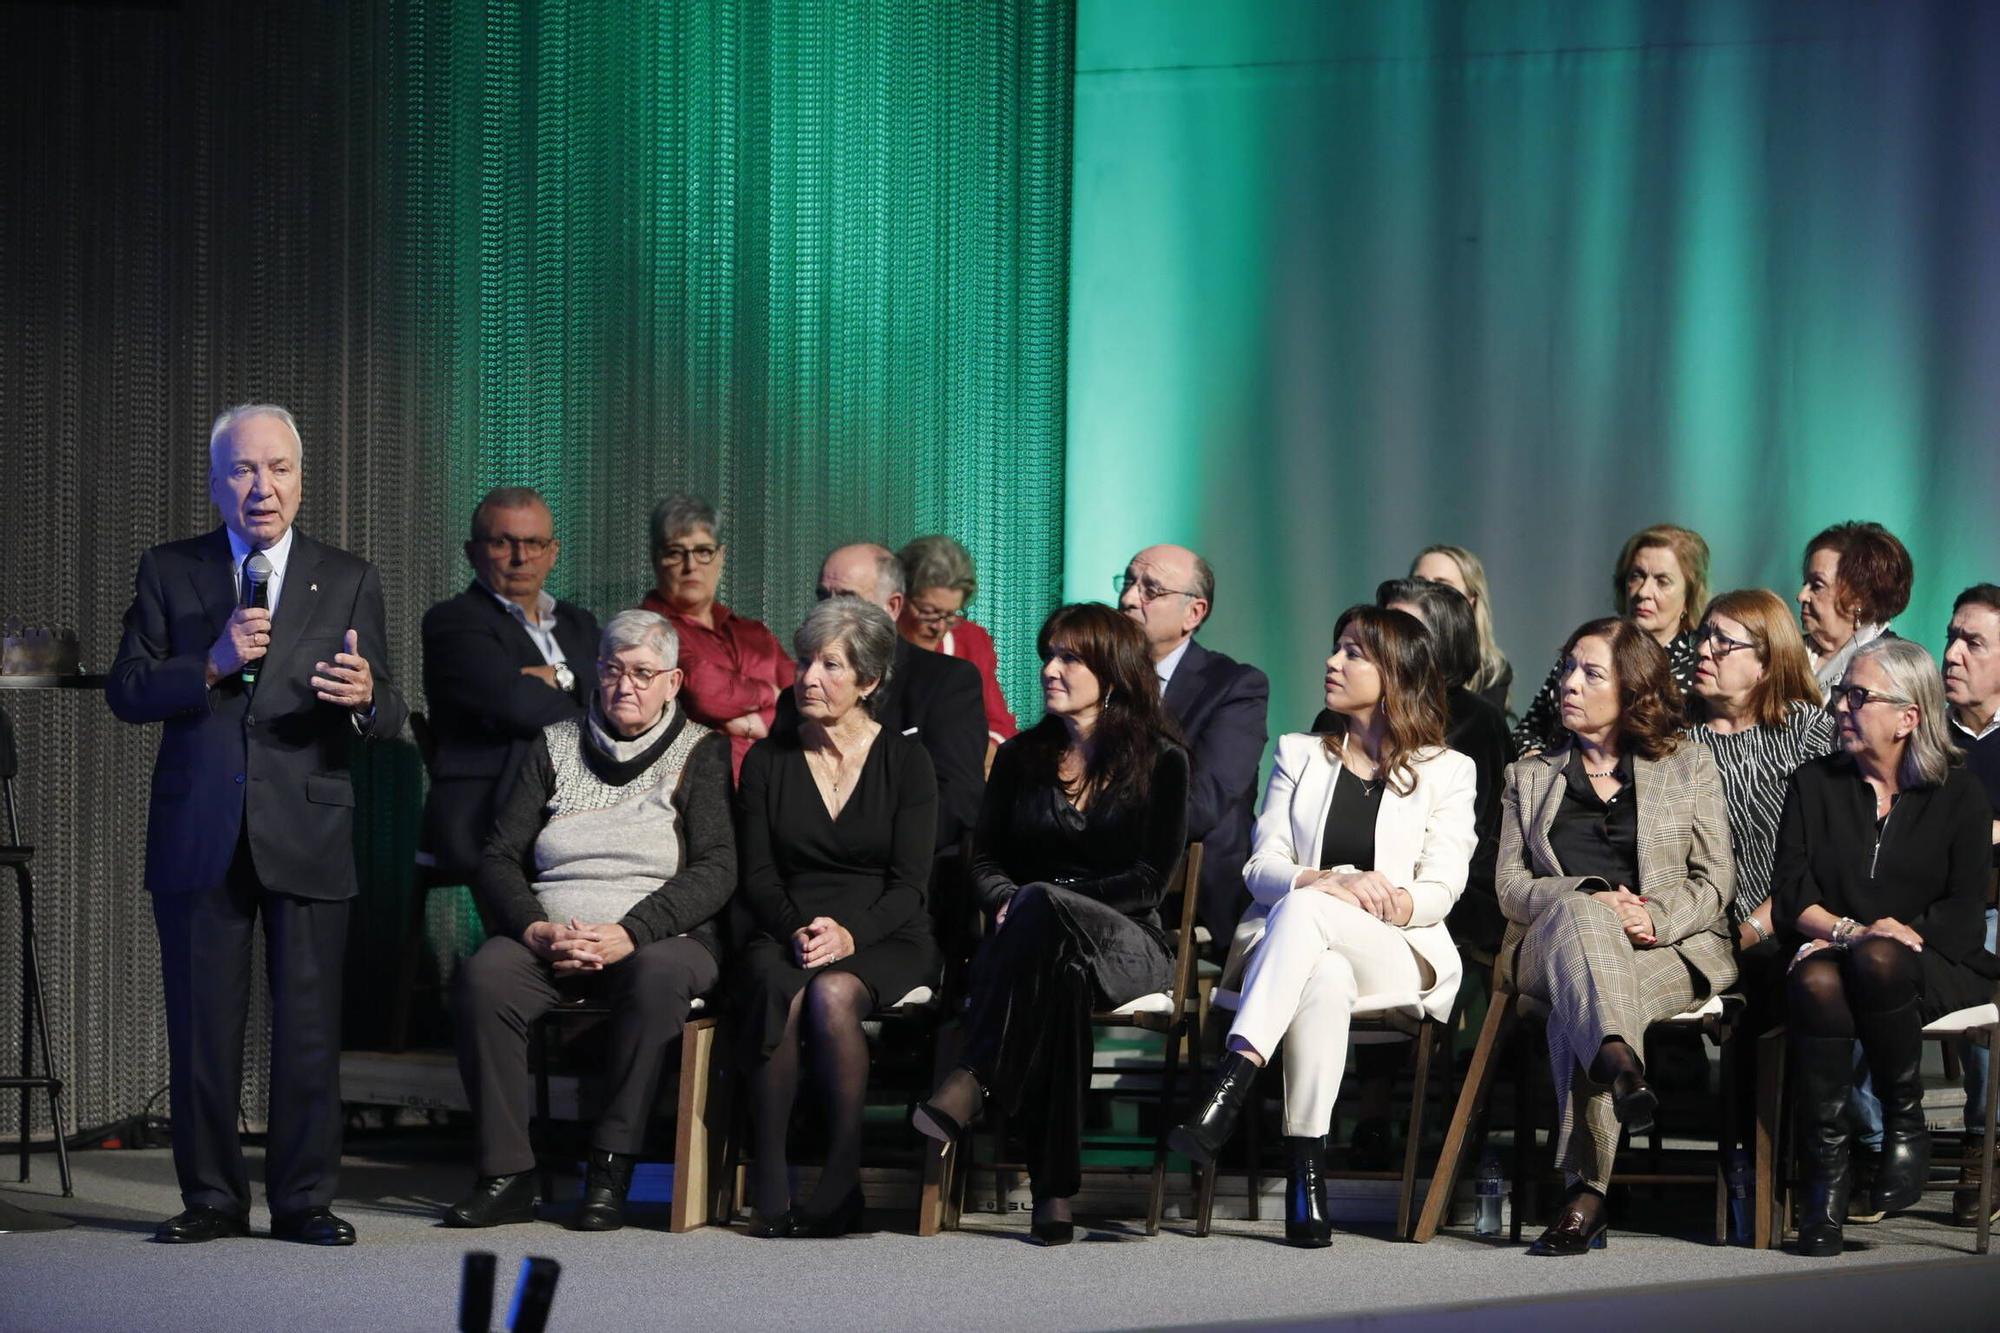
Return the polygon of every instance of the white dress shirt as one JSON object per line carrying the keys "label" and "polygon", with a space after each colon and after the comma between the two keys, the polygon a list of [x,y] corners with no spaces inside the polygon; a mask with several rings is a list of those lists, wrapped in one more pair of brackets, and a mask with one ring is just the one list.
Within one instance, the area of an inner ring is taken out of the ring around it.
{"label": "white dress shirt", "polygon": [[488,591],[527,633],[547,665],[567,664],[567,659],[556,637],[557,600],[544,589],[538,593],[537,611],[539,622],[529,620],[524,609],[517,603],[499,595],[482,583],[481,587]]}
{"label": "white dress shirt", "polygon": [[[275,615],[280,599],[293,543],[294,530],[288,527],[277,542],[263,552],[273,568],[266,585],[266,607]],[[237,592],[237,605],[243,605],[243,563],[254,549],[247,540],[232,529],[225,528],[232,554],[233,577]]]}
{"label": "white dress shirt", "polygon": [[1191,636],[1154,665],[1163,697],[1174,674],[1192,642]]}

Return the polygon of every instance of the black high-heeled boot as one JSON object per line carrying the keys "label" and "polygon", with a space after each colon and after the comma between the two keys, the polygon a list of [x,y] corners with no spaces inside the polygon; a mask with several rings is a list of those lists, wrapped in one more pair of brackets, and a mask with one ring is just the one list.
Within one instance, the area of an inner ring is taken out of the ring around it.
{"label": "black high-heeled boot", "polygon": [[1331,1245],[1332,1225],[1322,1168],[1329,1140],[1325,1137],[1288,1136],[1283,1139],[1288,1159],[1288,1179],[1285,1235],[1288,1244],[1303,1248],[1324,1248]]}
{"label": "black high-heeled boot", "polygon": [[1853,1043],[1846,1038],[1798,1038],[1792,1039],[1792,1062],[1797,1071],[1794,1116],[1800,1151],[1807,1173],[1800,1211],[1796,1252],[1805,1257],[1835,1257],[1842,1252],[1849,1191],[1849,1132],[1845,1117],[1852,1086]]}
{"label": "black high-heeled boot", "polygon": [[1230,1136],[1261,1067],[1240,1052],[1232,1051],[1224,1055],[1218,1066],[1215,1079],[1194,1117],[1173,1129],[1169,1136],[1169,1145],[1175,1151],[1204,1166],[1212,1163]]}
{"label": "black high-heeled boot", "polygon": [[1923,1108],[1923,1087],[1921,1075],[1922,1021],[1914,1000],[1892,1010],[1855,1014],[1855,1024],[1865,1052],[1882,1115],[1883,1143],[1873,1189],[1875,1206],[1886,1213],[1904,1210],[1919,1201],[1928,1183],[1932,1145]]}

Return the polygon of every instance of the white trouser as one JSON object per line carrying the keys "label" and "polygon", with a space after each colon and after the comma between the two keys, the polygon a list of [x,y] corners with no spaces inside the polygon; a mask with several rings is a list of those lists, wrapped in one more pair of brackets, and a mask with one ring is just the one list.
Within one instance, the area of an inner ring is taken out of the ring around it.
{"label": "white trouser", "polygon": [[1312,890],[1291,892],[1270,910],[1264,934],[1251,951],[1241,990],[1243,998],[1230,1033],[1268,1059],[1283,1042],[1285,1135],[1315,1137],[1327,1135],[1347,1058],[1350,1018],[1358,996],[1389,991],[1418,992],[1427,970],[1407,940],[1404,931],[1343,900]]}

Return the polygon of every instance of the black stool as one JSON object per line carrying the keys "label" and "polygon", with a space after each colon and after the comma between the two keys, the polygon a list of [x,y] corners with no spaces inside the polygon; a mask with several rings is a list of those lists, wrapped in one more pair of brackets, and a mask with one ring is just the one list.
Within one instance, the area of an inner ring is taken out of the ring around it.
{"label": "black stool", "polygon": [[[44,1089],[48,1095],[63,1196],[73,1197],[73,1183],[66,1145],[62,1079],[56,1075],[51,1036],[41,982],[40,962],[33,912],[33,895],[30,865],[34,849],[23,844],[14,786],[19,770],[19,755],[11,723],[4,712],[0,712],[0,793],[4,793],[8,841],[0,846],[0,865],[13,870],[20,901],[22,953],[22,1025],[20,1041],[20,1076],[0,1078],[0,1089],[17,1089],[20,1094],[18,1155],[20,1181],[27,1182],[30,1174],[30,1093]],[[33,1049],[39,1043],[44,1074],[34,1074]]]}

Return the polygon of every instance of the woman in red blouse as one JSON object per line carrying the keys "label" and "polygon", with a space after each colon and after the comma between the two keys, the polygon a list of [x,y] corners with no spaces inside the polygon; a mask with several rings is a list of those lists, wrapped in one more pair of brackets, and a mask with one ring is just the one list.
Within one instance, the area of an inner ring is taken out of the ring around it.
{"label": "woman in red blouse", "polygon": [[976,573],[970,555],[959,543],[944,534],[915,538],[898,553],[909,591],[898,620],[900,636],[915,646],[969,661],[980,671],[988,737],[984,765],[989,772],[998,746],[1018,733],[1018,725],[1008,707],[998,681],[996,649],[988,632],[965,616],[964,609],[977,591]]}
{"label": "woman in red blouse", "polygon": [[680,638],[680,666],[686,674],[680,698],[694,720],[725,732],[730,737],[733,774],[740,774],[743,758],[754,741],[767,735],[775,717],[776,699],[794,683],[795,664],[768,628],[760,622],[734,613],[715,598],[726,560],[715,509],[702,499],[682,495],[663,500],[654,508],[650,524],[656,585],[640,604],[672,622]]}

